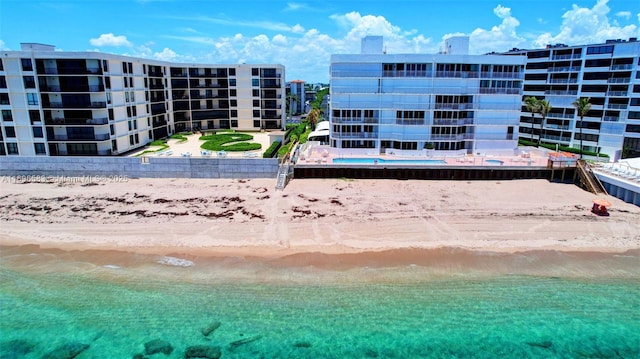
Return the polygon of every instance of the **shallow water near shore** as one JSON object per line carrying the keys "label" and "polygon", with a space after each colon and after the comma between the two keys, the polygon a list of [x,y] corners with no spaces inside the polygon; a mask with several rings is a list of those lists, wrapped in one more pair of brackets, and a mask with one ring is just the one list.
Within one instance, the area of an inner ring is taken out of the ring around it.
{"label": "shallow water near shore", "polygon": [[[413,258],[404,253],[381,254],[357,257],[309,255],[269,261],[234,258],[167,257],[115,252],[69,252],[28,247],[3,247],[0,253],[0,358],[38,358],[68,343],[89,344],[76,358],[130,358],[145,351],[144,344],[158,338],[167,341],[173,348],[170,354],[152,354],[149,358],[183,358],[188,347],[196,345],[220,346],[223,358],[382,358],[609,357],[640,358],[640,257],[638,253],[600,254],[527,253],[516,255],[447,251],[430,255],[438,259],[419,261],[430,256],[429,250]],[[206,337],[201,331],[218,321],[221,325]]]}

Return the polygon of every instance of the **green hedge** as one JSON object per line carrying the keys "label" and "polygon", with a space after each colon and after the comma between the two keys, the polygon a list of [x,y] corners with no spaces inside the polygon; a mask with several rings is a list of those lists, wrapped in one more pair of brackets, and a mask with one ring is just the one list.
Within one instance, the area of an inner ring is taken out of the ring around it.
{"label": "green hedge", "polygon": [[185,136],[188,136],[194,134],[190,132],[179,132],[181,133],[177,133],[170,136],[171,139],[178,139],[180,144],[181,143],[186,141],[189,139]]}
{"label": "green hedge", "polygon": [[263,158],[273,158],[281,146],[281,142],[279,141],[274,141],[270,146],[264,153],[263,156]]}
{"label": "green hedge", "polygon": [[[206,141],[201,146],[202,149],[213,151],[219,151],[223,150],[232,152],[249,151],[261,149],[261,144],[245,142],[239,142],[240,141],[246,141],[254,139],[252,135],[240,133],[218,133],[220,134],[202,136],[198,139]],[[232,142],[238,142],[228,145],[224,145]]]}
{"label": "green hedge", "polygon": [[[558,146],[558,150],[560,151],[578,154],[580,154],[580,150],[578,148],[562,146]],[[581,151],[585,155],[597,157],[595,156],[606,158],[610,157],[606,154],[598,153],[590,151]],[[524,146],[536,146],[536,143],[525,139],[519,139],[517,144]],[[547,149],[556,150],[556,145],[552,144],[540,143],[539,146]]]}

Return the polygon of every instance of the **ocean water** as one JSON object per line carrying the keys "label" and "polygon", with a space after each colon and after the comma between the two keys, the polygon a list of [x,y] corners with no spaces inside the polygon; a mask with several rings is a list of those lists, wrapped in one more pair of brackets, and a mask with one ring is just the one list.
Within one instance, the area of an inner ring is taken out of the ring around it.
{"label": "ocean water", "polygon": [[[218,258],[172,257],[110,252],[65,252],[26,247],[3,247],[0,254],[0,358],[41,358],[62,347],[81,348],[76,358],[157,358],[184,358],[189,347],[199,345],[219,347],[222,358],[640,358],[640,257],[639,253],[574,256],[537,254],[495,256],[484,253],[447,253],[447,260],[403,263],[394,256],[393,265],[364,265],[355,259],[336,269],[279,262],[257,261],[245,258]],[[160,353],[143,356],[146,343],[160,338],[173,348],[169,354]],[[206,337],[201,331],[219,321],[219,326]],[[345,264],[344,256],[335,261]]]}

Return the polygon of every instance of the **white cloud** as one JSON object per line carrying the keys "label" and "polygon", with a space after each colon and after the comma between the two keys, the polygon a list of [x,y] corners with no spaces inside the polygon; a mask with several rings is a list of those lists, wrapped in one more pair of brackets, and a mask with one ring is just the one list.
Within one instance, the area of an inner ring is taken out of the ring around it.
{"label": "white cloud", "polygon": [[562,16],[563,20],[560,32],[554,35],[548,32],[540,35],[533,42],[534,47],[543,47],[549,44],[562,43],[570,45],[577,44],[583,44],[603,42],[608,39],[615,39],[619,38],[624,39],[631,37],[637,37],[640,32],[638,26],[633,24],[622,26],[609,22],[608,15],[610,10],[607,4],[608,0],[597,0],[596,4],[591,8],[586,8],[575,5]]}
{"label": "white cloud", "polygon": [[10,51],[10,49],[5,46],[5,42],[4,41],[0,39],[0,50],[6,51]]}
{"label": "white cloud", "polygon": [[295,24],[291,29],[292,32],[295,33],[304,33],[305,30],[303,26],[299,24]]}
{"label": "white cloud", "polygon": [[166,61],[174,61],[178,58],[178,54],[176,53],[172,50],[168,48],[164,48],[161,52],[155,52],[153,55],[154,58],[159,60]]}
{"label": "white cloud", "polygon": [[111,46],[118,47],[123,46],[130,47],[133,45],[127,40],[126,36],[122,35],[117,36],[112,33],[105,34],[101,34],[98,38],[93,38],[89,41],[91,45],[100,47],[105,46]]}
{"label": "white cloud", "polygon": [[489,30],[478,28],[474,30],[469,34],[470,40],[470,52],[475,54],[492,52],[493,51],[506,51],[514,47],[519,47],[525,42],[524,38],[517,34],[517,28],[520,24],[519,20],[514,17],[511,13],[511,8],[499,5],[492,10],[496,16],[502,20],[500,24],[494,26]]}
{"label": "white cloud", "polygon": [[620,17],[628,20],[629,19],[631,18],[631,12],[629,11],[621,11],[614,14],[618,17]]}

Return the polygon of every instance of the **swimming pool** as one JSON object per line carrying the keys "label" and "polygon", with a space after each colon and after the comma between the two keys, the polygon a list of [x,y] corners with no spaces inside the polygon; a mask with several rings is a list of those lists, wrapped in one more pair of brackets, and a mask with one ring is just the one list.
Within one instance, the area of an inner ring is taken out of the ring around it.
{"label": "swimming pool", "polygon": [[504,162],[500,160],[488,159],[490,160],[486,160],[483,162],[490,164],[495,164],[502,165]]}
{"label": "swimming pool", "polygon": [[435,165],[446,164],[446,161],[442,160],[403,159],[396,159],[392,160],[376,158],[334,158],[332,162],[335,164],[385,164],[389,165],[398,164],[430,165]]}

